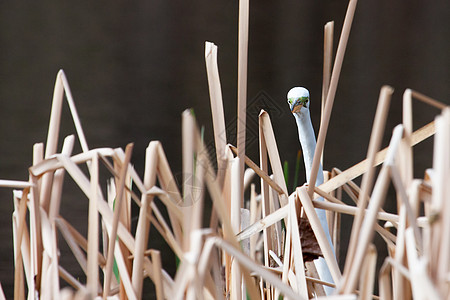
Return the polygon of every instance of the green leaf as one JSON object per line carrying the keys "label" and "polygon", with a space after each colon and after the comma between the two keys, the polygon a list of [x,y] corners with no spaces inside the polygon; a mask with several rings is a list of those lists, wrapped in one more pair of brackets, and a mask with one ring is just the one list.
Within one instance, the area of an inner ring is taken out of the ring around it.
{"label": "green leaf", "polygon": [[120,277],[118,267],[115,259],[114,258],[113,267],[113,272],[117,281],[117,283],[120,283]]}
{"label": "green leaf", "polygon": [[289,168],[288,163],[287,161],[284,161],[283,168],[284,178],[286,183],[286,187],[288,187]]}
{"label": "green leaf", "polygon": [[181,262],[178,256],[176,255],[175,254],[176,266],[177,271],[179,267]]}

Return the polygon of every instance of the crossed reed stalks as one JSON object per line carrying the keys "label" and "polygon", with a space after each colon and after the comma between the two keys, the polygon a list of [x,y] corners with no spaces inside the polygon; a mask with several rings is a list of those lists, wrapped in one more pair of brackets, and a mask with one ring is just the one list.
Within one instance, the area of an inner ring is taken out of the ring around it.
{"label": "crossed reed stalks", "polygon": [[[89,149],[67,79],[62,69],[57,75],[47,140],[34,146],[33,159],[28,181],[0,180],[0,186],[13,188],[14,211],[13,216],[15,272],[14,277],[14,299],[83,299],[100,298],[141,299],[146,277],[154,283],[157,299],[271,299],[358,299],[448,299],[450,275],[450,203],[449,199],[450,157],[450,110],[447,105],[409,89],[403,94],[403,121],[394,130],[388,147],[380,149],[393,88],[384,85],[381,89],[366,159],[343,171],[336,168],[324,172],[327,179],[321,186],[299,186],[292,195],[288,193],[276,141],[269,114],[262,110],[259,116],[259,164],[245,155],[245,138],[248,26],[248,0],[240,2],[239,27],[238,126],[237,147],[228,144],[217,61],[217,46],[208,42],[204,45],[215,141],[216,169],[203,142],[194,117],[189,109],[182,113],[183,186],[177,185],[161,144],[157,141],[150,142],[146,152],[143,180],[130,163],[133,147]],[[322,154],[346,46],[357,1],[350,0],[333,68],[331,69],[333,22],[326,24],[324,46],[323,114],[311,177],[314,183]],[[85,238],[59,211],[65,197],[64,180],[73,180],[88,200],[88,232]],[[305,258],[306,242],[301,240],[301,219],[309,222],[312,232],[336,284],[330,284],[319,279],[313,263]],[[422,178],[413,178],[413,146],[432,136],[434,140],[433,164]],[[157,230],[180,262],[172,278],[161,263],[161,254],[148,239],[150,230]],[[76,135],[66,136],[61,150],[57,149],[62,106],[67,99],[82,153],[72,154]],[[412,126],[412,100],[420,101],[437,108],[436,119],[414,132]],[[354,217],[344,270],[339,269],[335,254],[343,247],[340,238],[340,218],[343,213]],[[61,265],[58,238],[64,239],[84,274],[84,278],[76,278]],[[376,270],[377,253],[372,241],[375,233],[381,236],[389,252],[380,270]],[[382,209],[389,185],[395,186],[397,213],[386,212]],[[326,209],[333,245],[329,245],[314,208]],[[139,207],[137,230],[131,230],[131,206]],[[211,212],[203,210],[206,192],[213,203]],[[99,172],[103,167],[111,177],[106,183],[100,180]],[[341,200],[345,193],[356,205],[347,205]],[[379,296],[374,295],[374,281],[379,276]],[[323,286],[334,287],[334,295],[326,295]],[[259,194],[252,180],[255,176],[260,178]],[[204,227],[202,223],[204,215],[210,217],[210,226]],[[71,288],[60,288],[60,281],[65,281]],[[250,189],[250,199],[244,199],[245,189]],[[360,187],[353,180],[361,175],[362,179]],[[164,217],[161,206],[167,211],[168,218]]]}

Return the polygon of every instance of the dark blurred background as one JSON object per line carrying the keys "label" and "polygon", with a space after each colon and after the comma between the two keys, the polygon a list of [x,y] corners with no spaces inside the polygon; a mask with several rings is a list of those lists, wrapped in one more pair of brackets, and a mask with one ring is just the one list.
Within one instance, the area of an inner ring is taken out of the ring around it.
{"label": "dark blurred background", "polygon": [[[46,141],[54,82],[58,70],[62,68],[67,75],[90,148],[101,147],[123,147],[129,142],[134,142],[133,164],[142,175],[145,149],[151,140],[160,140],[175,174],[181,173],[181,112],[187,108],[194,108],[199,125],[205,125],[205,142],[213,143],[208,89],[204,59],[204,41],[212,41],[219,46],[219,70],[221,78],[226,119],[229,128],[234,129],[236,117],[238,1],[89,1],[0,1],[0,179],[27,180],[33,144]],[[404,90],[409,87],[449,104],[450,76],[450,1],[399,1],[381,0],[377,1],[359,1],[345,57],[327,138],[324,159],[324,169],[339,167],[342,171],[365,158],[380,87],[387,84],[395,88],[383,145],[387,145],[393,127],[401,122],[401,101]],[[346,10],[347,1],[251,1],[248,72],[248,102],[268,104],[281,158],[293,167],[299,145],[295,122],[285,101],[287,91],[298,84],[310,89],[312,101],[311,108],[314,127],[318,130],[322,79],[323,29],[326,22],[335,20],[334,48],[335,52]],[[8,298],[13,294],[13,256],[11,218],[13,207],[11,189],[0,189],[0,223],[0,281]],[[88,200],[80,193],[67,193],[62,204],[62,212],[84,234]],[[432,161],[432,139],[416,147],[415,177],[421,177]],[[414,109],[415,127],[420,127],[433,119],[437,111],[424,105],[416,105]],[[258,150],[254,130],[248,128],[248,156],[258,162]],[[74,132],[69,113],[65,103],[61,137]],[[166,255],[162,264],[173,274],[174,258]],[[249,124],[256,121],[258,111],[252,110],[248,117]],[[156,237],[149,242],[160,248],[162,243]],[[68,179],[65,188],[70,192],[74,185]],[[343,227],[344,240],[350,229]],[[340,260],[342,266],[344,250]]]}

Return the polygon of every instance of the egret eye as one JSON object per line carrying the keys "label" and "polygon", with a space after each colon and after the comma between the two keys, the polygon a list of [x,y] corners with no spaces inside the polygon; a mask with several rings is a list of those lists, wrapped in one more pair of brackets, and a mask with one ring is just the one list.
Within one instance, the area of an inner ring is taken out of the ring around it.
{"label": "egret eye", "polygon": [[299,100],[303,107],[304,106],[306,108],[307,108],[307,104],[309,100],[309,98],[307,97],[301,97]]}

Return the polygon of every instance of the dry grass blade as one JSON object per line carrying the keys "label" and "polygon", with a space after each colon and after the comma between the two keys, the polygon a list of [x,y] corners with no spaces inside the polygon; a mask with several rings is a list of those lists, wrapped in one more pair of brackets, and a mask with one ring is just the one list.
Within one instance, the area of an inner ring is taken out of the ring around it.
{"label": "dry grass blade", "polygon": [[[142,298],[143,274],[143,268],[144,252],[147,246],[148,241],[149,225],[150,221],[147,216],[151,214],[150,204],[153,200],[151,195],[144,194],[142,197],[138,223],[136,230],[135,249],[133,265],[132,282],[133,286],[138,298]],[[147,149],[146,156],[146,165],[144,177],[144,186],[148,189],[154,185],[156,181],[157,159],[158,152],[157,151],[158,143],[150,143]]]}
{"label": "dry grass blade", "polygon": [[238,241],[240,241],[250,237],[251,236],[260,232],[260,231],[265,229],[287,217],[289,212],[289,208],[288,206],[284,206],[270,214],[265,216],[265,218],[263,214],[263,218],[255,223],[254,223],[239,233],[237,236]]}
{"label": "dry grass blade", "polygon": [[[60,70],[57,75],[52,102],[52,107],[48,132],[45,154],[46,159],[56,153],[59,133],[62,108],[64,91],[65,91],[68,103],[79,139],[83,150],[85,152],[89,151],[87,144],[76,109],[70,89],[68,82],[63,70]],[[50,199],[50,193],[52,181],[52,174],[49,173],[44,176],[41,193],[41,204],[47,212]]]}
{"label": "dry grass blade", "polygon": [[30,188],[32,185],[33,184],[27,181],[9,180],[0,180],[0,187],[10,188],[21,189]]}
{"label": "dry grass blade", "polygon": [[[260,163],[260,167],[263,172],[266,173],[268,172],[267,154],[267,148],[262,121],[262,118],[259,118],[259,141]],[[262,223],[264,250],[263,249],[264,263],[265,266],[269,266],[269,251],[273,249],[272,240],[271,238],[272,236],[271,228]],[[263,219],[270,214],[269,193],[269,189],[268,185],[265,181],[261,179],[261,195],[262,217]],[[285,214],[287,215],[288,210]],[[262,219],[259,223],[261,224]]]}
{"label": "dry grass blade", "polygon": [[49,126],[46,145],[45,158],[47,158],[56,153],[57,144],[59,135],[60,124],[63,99],[64,88],[62,82],[62,76],[64,76],[64,71],[60,70],[57,75],[54,90],[52,104]]}
{"label": "dry grass blade", "polygon": [[[250,224],[254,224],[260,217],[260,215],[258,211],[258,205],[256,201],[256,197],[255,184],[251,184],[250,197]],[[257,236],[254,236],[250,237],[250,256],[254,261],[256,257],[256,248]]]}
{"label": "dry grass blade", "polygon": [[386,160],[376,182],[368,208],[368,212],[365,217],[359,234],[357,247],[355,250],[355,255],[349,259],[353,260],[351,267],[344,275],[343,284],[340,290],[344,293],[351,293],[355,289],[359,271],[369,243],[373,235],[373,229],[377,214],[385,199],[385,193],[386,195],[389,179],[389,166],[393,164],[395,154],[397,153],[398,146],[402,137],[403,131],[403,127],[399,124],[394,130],[389,147],[389,151],[387,155]]}
{"label": "dry grass blade", "polygon": [[210,98],[211,110],[213,123],[217,162],[219,169],[221,169],[223,160],[225,155],[224,151],[227,142],[225,120],[224,115],[222,95],[217,60],[217,55],[218,47],[212,43],[206,41],[205,46],[205,57],[208,81]]}
{"label": "dry grass blade", "polygon": [[[69,245],[69,240],[71,240],[70,243],[72,243],[78,247],[80,247],[87,252],[87,246],[88,242],[87,241],[70,223],[60,216],[61,217],[55,218],[55,222],[61,232],[68,243]],[[101,267],[103,268],[106,263],[105,257],[99,252],[98,255],[98,261]],[[81,250],[80,253],[82,253]]]}
{"label": "dry grass blade", "polygon": [[[42,252],[43,248],[42,244],[41,229],[41,216],[40,212],[39,189],[38,179],[31,175],[29,180],[32,182],[32,186],[30,189],[30,234],[31,256],[32,276],[30,277],[34,278],[32,285],[28,288],[31,290],[39,289],[41,280]],[[34,147],[34,158],[38,157],[41,152],[41,147]]]}
{"label": "dry grass blade", "polygon": [[[161,184],[162,188],[177,202],[174,203],[178,204],[182,203],[182,198],[177,186],[176,181],[171,170],[165,154],[161,144],[158,144],[158,179]],[[177,243],[181,243],[182,239],[182,234],[181,223],[174,217],[172,212],[169,209],[169,217]]]}
{"label": "dry grass blade", "polygon": [[407,251],[408,265],[410,266],[412,290],[415,299],[443,299],[439,294],[437,290],[434,288],[427,271],[427,262],[424,258],[419,258],[416,248],[416,242],[414,238],[414,233],[412,228],[408,228],[405,232],[406,249]]}
{"label": "dry grass blade", "polygon": [[[207,187],[213,202],[213,207],[217,213],[222,224],[223,228],[224,236],[227,236],[227,240],[232,243],[233,247],[239,250],[239,245],[236,239],[231,226],[228,211],[225,206],[222,196],[220,188],[213,174],[215,174],[208,156],[203,144],[200,140],[198,135],[196,135],[196,140],[198,151],[201,155],[198,159],[204,160],[202,166],[205,167],[205,179]],[[243,268],[242,273],[247,286],[247,290],[249,294],[252,299],[257,299],[259,298],[256,287],[251,279],[249,274],[247,270]]]}
{"label": "dry grass blade", "polygon": [[59,252],[57,244],[57,235],[56,226],[54,222],[52,222],[51,226],[52,226],[51,230],[52,236],[52,254],[51,273],[52,293],[53,299],[57,299],[60,295],[59,273]]}
{"label": "dry grass blade", "polygon": [[[34,162],[33,166],[29,168],[29,172],[34,176],[39,177],[45,173],[54,171],[61,168],[65,167],[63,163],[58,159],[61,154],[56,154],[44,160],[40,160],[36,162]],[[110,148],[100,148],[93,150],[87,152],[74,155],[71,157],[71,161],[76,164],[86,163],[91,160],[93,155],[98,155],[104,157],[110,157],[114,156],[114,149]]]}
{"label": "dry grass blade", "polygon": [[[119,179],[119,185],[117,191],[115,203],[115,208],[113,216],[113,220],[111,230],[109,234],[109,241],[107,258],[105,270],[104,291],[103,296],[104,300],[109,295],[110,285],[112,273],[113,260],[115,253],[115,249],[117,230],[119,222],[120,210],[122,204],[123,196],[123,192],[125,183],[126,175],[128,171],[128,167],[131,157],[133,145],[129,143],[126,148],[126,153],[124,161],[122,162],[122,166]],[[121,254],[120,250],[117,251]]]}
{"label": "dry grass blade", "polygon": [[321,225],[320,221],[312,204],[312,202],[306,190],[306,187],[299,187],[296,191],[304,209],[313,230],[328,267],[333,278],[334,282],[339,282],[341,275],[337,262],[330,244],[329,245],[328,239]]}
{"label": "dry grass blade", "polygon": [[[50,201],[49,206],[49,217],[51,221],[59,215],[60,204],[64,177],[65,172],[64,169],[59,169],[55,171],[52,185],[52,189]],[[72,152],[74,144],[74,136],[70,134],[64,141],[62,151],[62,155],[70,156]]]}
{"label": "dry grass blade", "polygon": [[183,157],[182,161],[183,165],[183,205],[186,209],[186,213],[183,224],[183,251],[189,251],[190,247],[190,241],[189,237],[192,230],[191,226],[193,221],[192,216],[193,192],[195,173],[194,169],[195,167],[194,156],[195,151],[194,147],[195,143],[194,141],[195,121],[191,110],[188,109],[182,112],[182,144],[183,152],[182,150]]}
{"label": "dry grass blade", "polygon": [[333,296],[321,297],[317,298],[317,300],[350,300],[354,300],[358,299],[357,295],[355,294],[350,294],[348,295],[337,295]]}
{"label": "dry grass blade", "polygon": [[154,276],[154,284],[155,282],[157,300],[161,300],[165,299],[165,297],[163,285],[162,274],[161,269],[162,271],[161,259],[160,252],[156,250],[151,250],[150,253],[152,260],[153,264]]}
{"label": "dry grass blade", "polygon": [[[245,157],[245,162],[249,168],[250,168],[262,179],[272,188],[280,195],[285,193],[280,185],[279,185],[264,171],[259,168],[251,159],[246,156]],[[237,154],[237,148],[234,148],[236,147],[230,145],[230,149],[236,154]]]}
{"label": "dry grass blade", "polygon": [[314,291],[315,293],[318,297],[322,296],[326,296],[326,293],[324,287],[328,286],[326,287],[336,288],[336,285],[328,282],[323,281],[319,279],[320,277],[315,266],[314,262],[310,262],[306,262],[305,264],[306,268],[306,279],[309,284],[312,285],[310,291]]}
{"label": "dry grass blade", "polygon": [[6,300],[6,298],[3,291],[2,285],[0,283],[0,300]]}
{"label": "dry grass blade", "polygon": [[302,253],[303,253],[300,239],[299,224],[297,217],[296,199],[291,198],[289,201],[290,212],[289,219],[290,217],[289,225],[291,228],[292,250],[292,254],[294,259],[294,264],[296,276],[296,281],[297,289],[299,294],[306,299],[308,299],[308,291],[306,283],[305,274],[305,267]]}
{"label": "dry grass blade", "polygon": [[376,265],[377,255],[375,245],[370,244],[368,248],[367,255],[364,260],[363,269],[361,273],[360,284],[360,299],[371,300],[375,281],[374,282],[375,277]]}
{"label": "dry grass blade", "polygon": [[268,282],[276,287],[283,294],[290,299],[304,299],[303,297],[293,292],[294,291],[285,284],[276,276],[271,272],[265,269],[261,266],[252,261],[246,256],[239,251],[233,246],[221,239],[216,237],[213,237],[208,239],[205,243],[205,249],[211,249],[211,247],[207,248],[208,243],[212,243],[216,246],[221,248],[235,257],[235,259],[239,261],[240,265],[256,273]]}
{"label": "dry grass blade", "polygon": [[[352,206],[334,203],[330,203],[321,201],[313,200],[313,204],[315,208],[325,209],[341,213],[352,215],[356,215],[358,212],[358,208]],[[377,213],[376,219],[379,220],[388,221],[394,223],[398,223],[399,219],[398,215],[389,213],[381,212],[381,211]],[[417,221],[422,228],[428,224],[428,220],[424,219],[425,218],[421,218],[417,220]],[[366,213],[368,211],[366,208]]]}
{"label": "dry grass blade", "polygon": [[[379,99],[371,134],[367,156],[369,166],[373,166],[375,161],[375,156],[379,149],[380,148],[390,103],[390,99],[393,92],[392,88],[388,86],[385,86],[381,88]],[[358,205],[358,212],[355,217],[352,229],[348,253],[348,257],[353,257],[356,248],[358,235],[359,235],[359,230],[364,217],[368,196],[371,192],[372,187],[375,174],[375,168],[371,167],[364,174],[361,185],[361,190],[359,194]],[[345,274],[351,267],[352,260],[346,260],[346,264],[344,270]]]}
{"label": "dry grass blade", "polygon": [[98,156],[94,156],[91,162],[91,190],[89,202],[88,230],[87,269],[87,289],[92,296],[97,295],[98,283],[99,276],[98,259],[99,242],[98,238],[99,230],[98,223],[99,225],[99,219],[97,207],[99,182],[99,167]]}
{"label": "dry grass blade", "polygon": [[323,115],[327,96],[329,88],[331,76],[332,66],[333,39],[334,29],[334,20],[326,23],[324,27],[324,50],[323,69],[322,92],[322,98],[321,115]]}
{"label": "dry grass blade", "polygon": [[[344,171],[340,174],[334,177],[318,187],[325,192],[330,192],[361,175],[367,171],[371,166],[369,165],[369,161],[366,159]],[[411,147],[434,135],[435,131],[435,122],[433,121],[424,126],[413,133],[411,137]],[[374,165],[379,165],[384,162],[388,150],[388,146],[377,153],[375,159]]]}
{"label": "dry grass blade", "polygon": [[147,215],[147,216],[155,227],[160,233],[174,252],[177,257],[182,257],[182,251],[181,246],[176,240],[174,234],[173,234],[171,229],[165,220],[163,216],[153,201],[150,205],[154,214],[155,214],[156,218],[156,219],[152,216],[151,215]]}
{"label": "dry grass blade", "polygon": [[[87,262],[86,258],[84,254],[81,250],[76,240],[72,234],[72,233],[68,227],[66,222],[62,219],[59,218],[55,219],[55,223],[66,242],[73,253],[76,259],[83,271],[87,274]],[[87,241],[85,241],[86,243],[84,249],[87,250]]]}
{"label": "dry grass blade", "polygon": [[70,285],[77,290],[82,290],[86,288],[68,272],[61,266],[59,266],[59,276],[64,280]]}
{"label": "dry grass blade", "polygon": [[[444,291],[450,268],[450,205],[448,199],[443,201],[442,208],[442,240],[440,246],[440,254],[439,261],[443,264],[438,266],[438,278],[440,282],[442,291]],[[444,153],[450,151],[450,142],[448,141],[448,137],[450,134],[450,108],[445,108],[442,114],[443,120],[443,129],[444,149]],[[450,173],[450,159],[444,155],[442,158],[443,168],[442,172],[444,180],[449,177]],[[448,196],[449,190],[448,184],[443,186],[446,190],[443,194]]]}
{"label": "dry grass blade", "polygon": [[265,141],[269,158],[273,172],[274,177],[274,181],[281,187],[284,193],[280,195],[280,203],[282,207],[288,204],[287,194],[288,195],[286,184],[284,177],[282,168],[281,161],[277,147],[275,136],[269,116],[267,112],[261,111],[259,116],[262,127],[262,131],[264,135],[264,141]]}
{"label": "dry grass blade", "polygon": [[[241,188],[240,181],[241,183],[240,164],[239,157],[235,157],[232,162],[231,172],[232,176],[231,177],[232,181],[231,188],[231,212],[230,216],[231,220],[231,225],[235,234],[236,234],[240,231],[241,219]],[[242,279],[240,273],[239,267],[237,262],[233,260],[231,263],[230,292],[231,299],[242,299],[241,283]]]}
{"label": "dry grass blade", "polygon": [[14,242],[16,251],[15,254],[15,266],[14,291],[15,299],[18,299],[19,296],[24,296],[23,277],[23,270],[22,272],[23,264],[22,241],[23,241],[24,231],[26,224],[27,200],[29,189],[26,187],[22,194],[18,208],[18,220],[17,229],[15,233],[15,238]]}
{"label": "dry grass blade", "polygon": [[80,119],[78,115],[73,97],[68,82],[67,78],[62,69],[58,74],[58,78],[60,78],[62,82],[67,99],[67,100],[73,120],[75,127],[83,152],[85,152],[89,151],[89,148],[82,128]]}
{"label": "dry grass blade", "polygon": [[416,99],[429,105],[437,108],[442,110],[449,106],[448,105],[423,94],[419,92],[412,90],[408,89],[404,92],[410,92],[412,97],[416,98]]}
{"label": "dry grass blade", "polygon": [[247,114],[246,110],[247,102],[247,71],[248,49],[248,38],[249,16],[249,0],[239,0],[239,14],[238,47],[238,76],[237,98],[238,102],[237,115],[237,140],[238,156],[240,159],[240,170],[241,176],[243,179],[244,167],[245,148],[246,136],[246,120]]}
{"label": "dry grass blade", "polygon": [[[121,248],[118,241],[114,239],[115,243],[117,243],[114,248],[109,248],[109,251],[114,251],[114,255],[117,266],[119,270],[121,281],[121,285],[122,283],[126,292],[126,297],[131,300],[136,300],[138,299],[132,286],[131,280],[128,273],[127,267],[125,261],[123,254],[122,256]],[[106,294],[106,290],[105,289],[104,294],[104,295]],[[104,296],[105,300],[107,298]],[[109,287],[108,285],[108,289],[109,291]]]}

